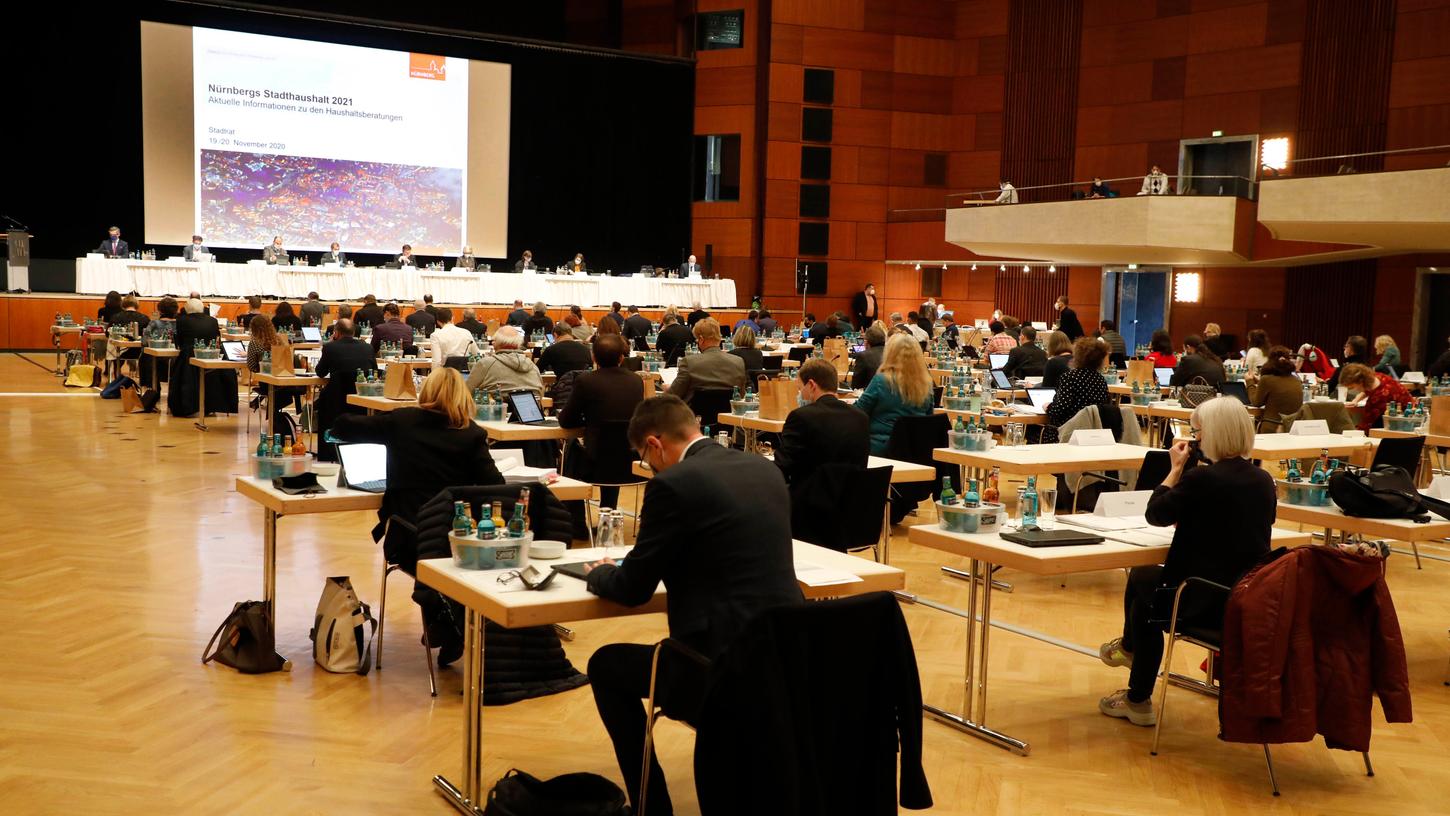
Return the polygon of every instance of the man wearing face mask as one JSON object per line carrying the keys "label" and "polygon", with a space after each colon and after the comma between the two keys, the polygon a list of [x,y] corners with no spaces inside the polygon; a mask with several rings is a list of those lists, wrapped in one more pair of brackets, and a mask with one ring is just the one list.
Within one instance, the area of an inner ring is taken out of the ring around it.
{"label": "man wearing face mask", "polygon": [[536,266],[534,262],[532,252],[526,249],[522,254],[521,259],[514,264],[513,271],[517,273],[521,273],[527,271],[531,272],[536,270]]}
{"label": "man wearing face mask", "polygon": [[108,258],[126,258],[130,252],[128,243],[120,238],[120,228],[112,225],[109,229],[108,236],[95,251],[103,254]]}
{"label": "man wearing face mask", "polygon": [[339,242],[332,242],[329,251],[323,254],[320,259],[319,264],[325,264],[334,263],[340,266],[346,265],[346,255],[341,251]]}
{"label": "man wearing face mask", "polygon": [[691,253],[688,257],[682,271],[686,277],[699,279],[702,275],[703,270],[695,255]]}
{"label": "man wearing face mask", "polygon": [[1067,295],[1062,295],[1057,298],[1054,308],[1059,311],[1058,327],[1067,337],[1071,342],[1086,334],[1074,310],[1069,307]]}
{"label": "man wearing face mask", "polygon": [[210,254],[210,250],[204,246],[202,236],[193,234],[191,243],[184,250],[184,259],[187,261],[198,261],[202,259],[198,256],[205,254]]}
{"label": "man wearing face mask", "polygon": [[566,271],[571,274],[588,274],[589,270],[582,253],[577,253],[570,262],[566,265]]}
{"label": "man wearing face mask", "polygon": [[285,265],[289,263],[290,259],[286,250],[284,249],[282,240],[280,236],[276,236],[271,244],[265,247],[263,251],[263,260],[270,265]]}
{"label": "man wearing face mask", "polygon": [[[763,457],[719,446],[702,434],[691,409],[676,396],[665,395],[646,400],[636,409],[628,429],[629,441],[655,473],[645,489],[636,544],[626,559],[616,564],[610,558],[590,566],[587,581],[590,592],[630,607],[647,603],[662,580],[666,586],[669,634],[712,661],[718,657],[754,616],[767,609],[804,603],[795,577],[786,485],[778,469]],[[612,644],[600,647],[590,659],[588,672],[597,709],[610,736],[631,802],[638,806],[643,756],[645,717],[641,700],[648,696],[654,645]],[[654,697],[669,718],[692,722],[703,696],[704,671],[667,653],[660,661]],[[650,760],[649,813],[663,816],[673,814],[665,778],[653,756]]]}

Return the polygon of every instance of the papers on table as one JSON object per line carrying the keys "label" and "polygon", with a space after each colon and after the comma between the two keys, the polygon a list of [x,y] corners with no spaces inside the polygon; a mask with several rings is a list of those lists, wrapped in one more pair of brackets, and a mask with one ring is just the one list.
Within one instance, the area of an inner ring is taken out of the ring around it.
{"label": "papers on table", "polygon": [[796,577],[799,582],[811,587],[838,585],[861,582],[861,578],[847,571],[804,562],[795,562],[794,566]]}
{"label": "papers on table", "polygon": [[1012,413],[1028,415],[1043,415],[1045,411],[1027,403],[1015,403],[1003,407],[1008,413]]}
{"label": "papers on table", "polygon": [[491,449],[490,453],[494,460],[496,466],[504,477],[507,484],[536,484],[554,473],[554,469],[546,468],[530,467],[523,464],[519,452],[511,449]]}
{"label": "papers on table", "polygon": [[1142,528],[1150,526],[1144,515],[1116,517],[1100,516],[1088,514],[1074,514],[1057,516],[1059,521],[1081,527],[1098,531],[1112,531]]}
{"label": "papers on table", "polygon": [[1102,534],[1105,539],[1142,547],[1168,546],[1171,542],[1176,528],[1168,527],[1156,527],[1149,525],[1144,516],[1125,516],[1113,517],[1084,514],[1058,515],[1057,520],[1067,525],[1093,530]]}
{"label": "papers on table", "polygon": [[678,373],[678,368],[673,367],[662,369],[658,372],[661,378],[663,385],[667,389],[671,386]]}

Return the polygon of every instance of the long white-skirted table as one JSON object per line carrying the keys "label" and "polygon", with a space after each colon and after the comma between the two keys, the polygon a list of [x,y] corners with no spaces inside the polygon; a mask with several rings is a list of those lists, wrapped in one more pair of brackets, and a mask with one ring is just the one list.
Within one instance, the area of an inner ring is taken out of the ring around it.
{"label": "long white-skirted table", "polygon": [[261,294],[301,299],[314,290],[325,300],[356,299],[370,293],[384,299],[411,299],[430,293],[439,303],[512,303],[515,299],[592,307],[607,307],[613,302],[643,306],[690,305],[698,301],[705,308],[735,308],[737,291],[731,279],[679,279],[541,274],[485,273],[410,268],[386,269],[367,267],[276,266],[263,264],[117,259],[87,256],[76,259],[76,290],[84,294],[103,294],[110,291],[133,291],[148,297],[198,291],[210,296],[239,297]]}
{"label": "long white-skirted table", "polygon": [[[532,626],[659,612],[666,609],[664,586],[657,586],[651,599],[639,607],[628,607],[591,595],[582,580],[559,574],[548,588],[540,592],[518,591],[518,580],[505,585],[498,582],[501,571],[470,571],[457,568],[450,559],[419,560],[417,579],[465,606],[462,765],[461,787],[440,774],[433,776],[434,785],[450,804],[465,814],[481,814],[487,792],[483,778],[483,735],[484,619],[509,628]],[[795,540],[794,559],[798,582],[806,598],[817,599],[903,589],[904,573],[896,568]],[[847,582],[816,586],[807,577],[814,567],[834,571]],[[606,550],[567,550],[561,562],[598,561]],[[547,569],[551,561],[537,561],[538,566]]]}

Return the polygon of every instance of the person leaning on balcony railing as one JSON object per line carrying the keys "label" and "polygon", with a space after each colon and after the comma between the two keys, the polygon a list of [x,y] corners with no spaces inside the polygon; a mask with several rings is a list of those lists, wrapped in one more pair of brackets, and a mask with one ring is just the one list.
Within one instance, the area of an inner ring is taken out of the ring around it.
{"label": "person leaning on balcony railing", "polygon": [[1019,196],[1014,186],[1008,181],[1004,179],[1000,181],[1000,193],[998,198],[993,202],[999,204],[1014,204],[1019,203]]}
{"label": "person leaning on balcony railing", "polygon": [[1154,165],[1145,177],[1138,195],[1163,195],[1168,193],[1168,178],[1158,165]]}

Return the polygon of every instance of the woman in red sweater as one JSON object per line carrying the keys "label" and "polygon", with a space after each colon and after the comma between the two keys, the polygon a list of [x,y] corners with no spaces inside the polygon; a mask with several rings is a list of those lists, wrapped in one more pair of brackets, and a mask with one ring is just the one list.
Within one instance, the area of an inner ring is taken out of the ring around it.
{"label": "woman in red sweater", "polygon": [[1150,343],[1150,352],[1145,358],[1152,362],[1155,368],[1177,368],[1177,355],[1174,354],[1170,336],[1166,331],[1160,329],[1153,332]]}
{"label": "woman in red sweater", "polygon": [[1390,403],[1406,404],[1412,401],[1411,396],[1397,380],[1387,374],[1376,372],[1362,364],[1355,363],[1345,366],[1340,375],[1340,384],[1360,392],[1360,396],[1350,405],[1362,405],[1362,416],[1357,428],[1366,431],[1378,426]]}

